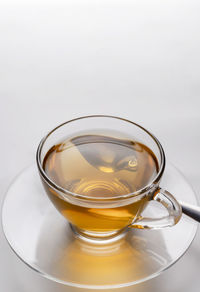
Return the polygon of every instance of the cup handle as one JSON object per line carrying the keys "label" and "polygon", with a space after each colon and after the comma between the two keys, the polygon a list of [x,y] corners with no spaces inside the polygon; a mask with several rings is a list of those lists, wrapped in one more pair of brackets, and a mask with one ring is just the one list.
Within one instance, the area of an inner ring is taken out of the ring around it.
{"label": "cup handle", "polygon": [[175,225],[180,220],[182,213],[182,209],[180,205],[174,197],[167,191],[160,188],[154,193],[154,194],[151,200],[152,200],[156,201],[160,203],[166,208],[168,212],[168,216],[166,216],[159,218],[153,218],[143,217],[141,216],[128,227],[130,227],[142,229],[158,229]]}

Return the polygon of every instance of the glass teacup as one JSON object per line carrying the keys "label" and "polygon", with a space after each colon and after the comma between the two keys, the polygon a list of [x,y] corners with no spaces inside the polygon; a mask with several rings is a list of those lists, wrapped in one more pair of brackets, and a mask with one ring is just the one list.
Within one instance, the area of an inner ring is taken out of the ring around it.
{"label": "glass teacup", "polygon": [[[160,188],[159,184],[165,168],[165,157],[163,149],[158,140],[148,131],[135,123],[118,117],[98,115],[82,117],[61,124],[46,135],[39,144],[37,152],[37,164],[42,181],[47,194],[57,209],[69,222],[74,232],[84,239],[100,241],[118,239],[130,227],[146,229],[162,228],[175,225],[181,217],[181,207],[173,196],[167,191]],[[160,218],[147,218],[142,216],[142,212],[146,207],[151,208],[149,204],[152,200],[160,203],[168,210],[168,215]]]}

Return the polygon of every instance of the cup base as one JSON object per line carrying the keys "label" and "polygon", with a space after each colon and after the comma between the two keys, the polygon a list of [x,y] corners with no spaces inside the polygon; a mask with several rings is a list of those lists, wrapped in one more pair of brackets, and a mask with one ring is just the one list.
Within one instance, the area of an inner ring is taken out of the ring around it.
{"label": "cup base", "polygon": [[80,239],[91,243],[98,244],[105,244],[117,241],[118,240],[125,236],[126,232],[127,232],[127,228],[124,229],[119,231],[114,231],[105,233],[93,232],[82,230],[78,228],[70,223],[69,224],[75,236]]}

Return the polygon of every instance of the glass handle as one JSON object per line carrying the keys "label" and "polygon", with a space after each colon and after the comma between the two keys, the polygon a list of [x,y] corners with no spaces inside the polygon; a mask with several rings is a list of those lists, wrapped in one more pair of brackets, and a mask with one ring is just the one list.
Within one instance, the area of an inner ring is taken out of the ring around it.
{"label": "glass handle", "polygon": [[174,225],[180,220],[182,214],[182,210],[180,205],[174,197],[167,191],[160,188],[155,192],[155,193],[151,199],[160,203],[166,208],[168,212],[168,216],[166,216],[159,218],[155,218],[141,217],[141,216],[128,227],[130,227],[142,229],[156,229],[173,226]]}

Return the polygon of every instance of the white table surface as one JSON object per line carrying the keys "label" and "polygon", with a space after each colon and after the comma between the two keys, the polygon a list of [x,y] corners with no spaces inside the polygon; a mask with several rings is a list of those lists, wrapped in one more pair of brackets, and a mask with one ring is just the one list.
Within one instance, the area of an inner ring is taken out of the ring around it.
{"label": "white table surface", "polygon": [[[199,18],[200,2],[196,0],[170,0],[166,1],[130,0],[81,0],[49,1],[39,0],[19,1],[1,0],[0,5],[0,96],[1,100],[0,115],[1,150],[0,201],[14,176],[25,167],[34,161],[37,144],[43,135],[54,126],[73,117],[90,114],[113,114],[130,119],[141,124],[153,132],[163,144],[167,158],[175,164],[185,175],[192,185],[198,197],[200,197],[200,72],[200,16]],[[86,291],[59,285],[45,279],[24,265],[13,253],[8,246],[0,229],[0,292],[63,292]],[[172,267],[157,278],[140,285],[118,290],[123,291],[151,292],[155,291],[170,292],[186,291],[195,292],[199,291],[200,281],[199,273],[200,263],[200,231],[196,237],[188,252]]]}

